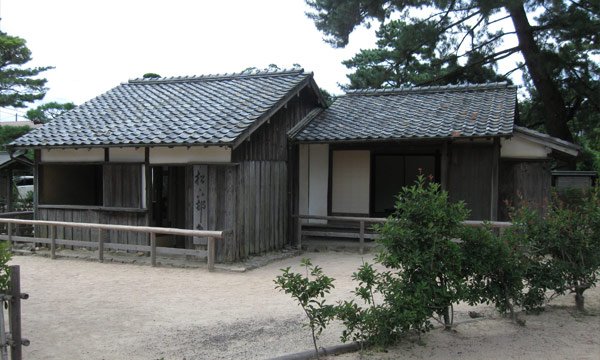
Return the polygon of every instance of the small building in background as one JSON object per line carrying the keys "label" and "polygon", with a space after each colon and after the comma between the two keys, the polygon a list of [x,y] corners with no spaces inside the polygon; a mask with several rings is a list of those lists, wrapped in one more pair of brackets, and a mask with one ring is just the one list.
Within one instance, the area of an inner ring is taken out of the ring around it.
{"label": "small building in background", "polygon": [[32,161],[25,156],[23,152],[18,152],[12,155],[6,152],[0,152],[0,212],[10,212],[15,210],[15,206],[20,195],[22,197],[26,196],[26,190],[30,188],[33,192],[33,178],[32,173],[33,165]]}
{"label": "small building in background", "polygon": [[552,171],[552,184],[557,190],[576,189],[582,190],[587,189],[591,187],[596,185],[598,174],[594,171]]}

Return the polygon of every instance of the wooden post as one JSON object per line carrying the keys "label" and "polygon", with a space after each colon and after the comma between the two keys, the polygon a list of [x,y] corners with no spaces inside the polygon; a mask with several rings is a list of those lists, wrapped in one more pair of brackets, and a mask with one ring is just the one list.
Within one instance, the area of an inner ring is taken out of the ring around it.
{"label": "wooden post", "polygon": [[[9,302],[9,326],[11,334],[11,338],[12,342],[11,347],[11,360],[21,360],[22,358],[21,320],[21,304],[20,281],[20,268],[17,264],[13,266],[10,266],[10,288],[11,299]],[[4,311],[1,308],[0,311]]]}
{"label": "wooden post", "polygon": [[55,259],[56,257],[56,227],[54,226],[50,226],[50,230],[51,248],[51,259]]}
{"label": "wooden post", "polygon": [[365,223],[364,221],[360,221],[360,246],[359,248],[360,254],[364,254],[364,245],[365,227]]}
{"label": "wooden post", "polygon": [[100,263],[101,262],[103,262],[104,258],[104,240],[103,233],[102,229],[98,229],[98,239],[99,245],[98,250],[99,248],[99,254],[98,254]]}
{"label": "wooden post", "polygon": [[492,165],[491,183],[490,212],[490,220],[494,221],[498,220],[499,192],[499,162],[501,154],[500,143],[499,138],[495,138],[494,141]]}
{"label": "wooden post", "polygon": [[156,265],[156,233],[150,233],[151,247],[151,263],[154,268]]}
{"label": "wooden post", "polygon": [[298,238],[297,247],[300,251],[302,248],[302,220],[299,216],[297,219],[297,236]]}
{"label": "wooden post", "polygon": [[13,224],[9,222],[7,225],[7,229],[8,239],[9,244],[14,248],[14,244],[15,245],[12,240],[12,226]]}
{"label": "wooden post", "polygon": [[208,237],[207,248],[207,259],[208,271],[212,272],[213,270],[214,272],[215,256],[215,238],[211,237]]}

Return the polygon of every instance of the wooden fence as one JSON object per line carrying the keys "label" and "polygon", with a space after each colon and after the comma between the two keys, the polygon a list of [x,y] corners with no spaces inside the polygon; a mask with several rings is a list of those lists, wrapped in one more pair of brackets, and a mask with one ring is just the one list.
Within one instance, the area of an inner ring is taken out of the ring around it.
{"label": "wooden fence", "polygon": [[[62,222],[58,221],[33,220],[0,218],[0,224],[7,223],[7,235],[0,235],[0,240],[6,240],[13,244],[19,242],[50,244],[51,258],[56,259],[56,246],[61,245],[91,248],[98,248],[98,260],[104,261],[104,249],[150,252],[152,266],[156,266],[156,255],[176,255],[206,257],[209,271],[214,271],[215,255],[215,239],[223,239],[225,231],[194,230],[140,226],[87,223]],[[156,247],[156,234],[187,236],[207,238],[207,250],[202,250],[173,248],[167,247]],[[150,245],[134,245],[105,242],[102,233],[109,230],[124,231],[150,234]],[[85,241],[57,239],[56,232],[56,227],[71,227],[97,230],[97,241]],[[21,224],[49,226],[49,238],[17,236],[13,234],[13,226]]]}
{"label": "wooden fence", "polygon": [[[21,299],[28,299],[28,294],[20,293],[20,269],[18,265],[9,267],[9,286],[7,294],[0,294],[0,305],[3,307],[0,310],[0,359],[4,360],[8,360],[8,351],[10,348],[10,360],[22,360],[22,346],[29,346],[29,340],[21,337]],[[9,327],[9,332],[6,331],[4,317],[5,303],[7,304]]]}
{"label": "wooden fence", "polygon": [[[297,230],[298,248],[301,248],[302,240],[303,236],[337,237],[358,238],[360,243],[359,250],[361,254],[364,253],[364,243],[365,239],[375,239],[378,234],[365,234],[365,224],[381,223],[385,222],[387,218],[352,217],[346,216],[328,216],[306,215],[295,215],[294,217],[298,219],[297,224]],[[359,233],[345,232],[337,232],[319,231],[303,230],[303,225],[317,225],[319,224],[303,223],[302,220],[317,220],[336,221],[348,223],[357,222],[359,223]],[[474,227],[488,225],[493,228],[503,229],[512,226],[512,223],[508,222],[488,221],[476,221],[471,220],[462,222],[467,226],[472,226]]]}

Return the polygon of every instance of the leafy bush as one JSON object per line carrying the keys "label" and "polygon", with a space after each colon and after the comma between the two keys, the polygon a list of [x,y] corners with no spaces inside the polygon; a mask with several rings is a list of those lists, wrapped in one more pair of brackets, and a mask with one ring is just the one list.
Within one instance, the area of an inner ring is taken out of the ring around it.
{"label": "leafy bush", "polygon": [[310,259],[302,259],[301,264],[306,270],[306,275],[292,272],[290,267],[282,270],[283,274],[276,277],[275,281],[277,289],[291,295],[301,307],[306,314],[311,332],[317,359],[319,358],[317,343],[318,337],[335,315],[335,307],[325,303],[325,296],[334,287],[333,283],[334,279],[326,276],[320,267],[312,265]]}
{"label": "leafy bush", "polygon": [[480,303],[492,303],[500,313],[510,313],[513,320],[517,321],[515,307],[521,307],[530,311],[538,311],[543,306],[549,279],[555,278],[544,256],[535,248],[535,244],[528,236],[530,227],[536,226],[539,221],[535,213],[527,211],[521,211],[513,226],[498,235],[488,226],[477,228],[465,228],[462,238],[461,249],[464,257],[463,264],[463,270],[468,279],[468,290],[467,301],[472,305]]}
{"label": "leafy bush", "polygon": [[6,293],[8,290],[10,279],[10,274],[8,262],[10,261],[11,257],[10,244],[5,241],[0,243],[0,293]]}
{"label": "leafy bush", "polygon": [[[431,323],[429,322],[430,312],[421,305],[422,296],[418,293],[409,293],[399,277],[391,272],[377,272],[372,265],[365,263],[353,274],[352,278],[359,283],[353,294],[363,303],[362,307],[353,300],[340,302],[337,307],[337,316],[342,322],[346,328],[343,332],[341,338],[343,342],[351,340],[370,343],[371,345],[385,347],[393,344],[404,334],[410,331],[425,332],[431,328]],[[381,299],[381,304],[376,303],[376,297]]]}
{"label": "leafy bush", "polygon": [[545,228],[537,234],[538,246],[549,256],[549,266],[562,275],[560,284],[554,284],[553,289],[560,294],[568,292],[575,294],[576,309],[584,311],[584,292],[597,284],[600,267],[600,189],[597,187],[582,195],[581,202],[568,204],[556,198],[549,210],[545,220]]}
{"label": "leafy bush", "polygon": [[389,269],[396,270],[397,281],[390,285],[395,288],[400,287],[402,296],[412,299],[418,313],[426,313],[443,317],[446,328],[451,328],[453,320],[452,305],[465,297],[466,284],[462,264],[462,255],[456,239],[460,237],[463,227],[462,222],[467,219],[469,213],[463,202],[450,203],[447,192],[441,190],[439,184],[425,181],[425,177],[421,175],[413,186],[403,188],[397,197],[394,212],[386,222],[377,228],[380,235],[379,241],[384,247],[376,259]]}

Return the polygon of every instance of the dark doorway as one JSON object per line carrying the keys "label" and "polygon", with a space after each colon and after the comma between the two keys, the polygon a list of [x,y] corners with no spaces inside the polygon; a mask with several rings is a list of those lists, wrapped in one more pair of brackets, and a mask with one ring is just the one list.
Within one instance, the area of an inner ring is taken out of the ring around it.
{"label": "dark doorway", "polygon": [[434,155],[410,155],[388,154],[374,154],[372,161],[372,169],[371,210],[372,216],[379,217],[384,217],[390,215],[394,209],[395,198],[403,186],[413,185],[419,174],[426,176],[432,175],[437,182],[437,157]]}
{"label": "dark doorway", "polygon": [[[151,166],[152,180],[152,226],[161,227],[178,228],[185,229],[185,219],[185,178],[186,172],[184,166]],[[182,248],[186,247],[185,236],[162,235],[157,234],[157,246]]]}

